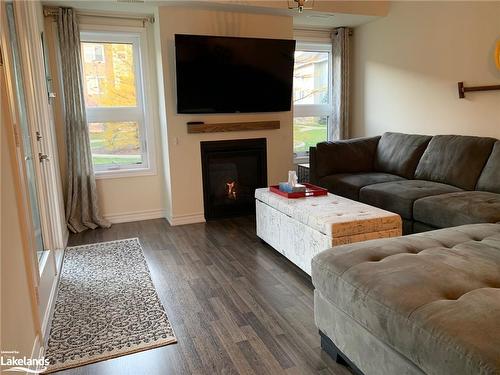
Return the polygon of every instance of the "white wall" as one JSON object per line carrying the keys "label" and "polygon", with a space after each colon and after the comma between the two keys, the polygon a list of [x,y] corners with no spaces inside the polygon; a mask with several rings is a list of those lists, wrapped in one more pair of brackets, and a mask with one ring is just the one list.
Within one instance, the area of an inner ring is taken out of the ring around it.
{"label": "white wall", "polygon": [[[171,195],[171,206],[167,214],[169,221],[175,224],[202,221],[204,216],[201,167],[200,141],[267,137],[268,183],[275,183],[286,179],[287,171],[292,168],[292,112],[253,114],[185,115],[176,114],[175,79],[174,34],[178,33],[191,34],[293,39],[292,17],[220,11],[190,7],[163,6],[159,8],[159,31],[164,81],[169,165],[169,179],[167,188]],[[245,131],[222,133],[196,134],[188,134],[186,122],[191,121],[218,122],[259,121],[262,120],[281,120],[280,130]]]}
{"label": "white wall", "polygon": [[352,113],[353,136],[368,136],[380,134],[386,131],[427,134],[460,134],[495,137],[500,139],[500,91],[466,93],[466,99],[458,99],[457,82],[464,81],[466,85],[491,85],[500,83],[500,70],[496,69],[493,58],[495,42],[500,39],[500,2],[479,2],[392,2],[388,16],[356,28],[353,37],[353,74]]}

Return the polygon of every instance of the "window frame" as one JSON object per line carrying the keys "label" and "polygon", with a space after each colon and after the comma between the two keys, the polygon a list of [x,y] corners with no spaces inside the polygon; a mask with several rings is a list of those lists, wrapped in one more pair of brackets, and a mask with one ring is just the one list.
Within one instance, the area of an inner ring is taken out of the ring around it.
{"label": "window frame", "polygon": [[[329,54],[328,63],[328,96],[329,100],[327,104],[293,104],[293,118],[298,117],[323,117],[327,116],[327,137],[326,141],[331,139],[331,124],[333,112],[332,89],[332,47],[331,43],[327,42],[322,43],[318,42],[297,41],[296,47],[296,51],[315,52],[326,52]],[[296,163],[307,162],[309,159],[309,152],[307,149],[306,151],[298,152],[293,151],[294,160]],[[293,134],[293,140],[295,139]]]}
{"label": "window frame", "polygon": [[86,107],[87,122],[137,122],[141,149],[142,165],[128,164],[117,167],[108,164],[101,167],[93,165],[96,179],[128,177],[156,174],[156,167],[154,131],[151,124],[151,115],[152,111],[150,97],[151,93],[147,90],[145,82],[149,82],[148,60],[149,60],[147,35],[146,28],[110,26],[80,25],[80,42],[113,43],[128,43],[133,45],[134,71],[136,87],[136,107],[121,106],[109,107]]}

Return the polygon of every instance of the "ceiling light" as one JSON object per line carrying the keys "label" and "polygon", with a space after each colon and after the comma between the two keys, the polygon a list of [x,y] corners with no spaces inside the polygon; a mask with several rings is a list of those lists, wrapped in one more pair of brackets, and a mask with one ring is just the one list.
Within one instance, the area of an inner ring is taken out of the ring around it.
{"label": "ceiling light", "polygon": [[314,0],[288,0],[288,9],[296,9],[301,13],[305,10],[312,10],[314,5]]}

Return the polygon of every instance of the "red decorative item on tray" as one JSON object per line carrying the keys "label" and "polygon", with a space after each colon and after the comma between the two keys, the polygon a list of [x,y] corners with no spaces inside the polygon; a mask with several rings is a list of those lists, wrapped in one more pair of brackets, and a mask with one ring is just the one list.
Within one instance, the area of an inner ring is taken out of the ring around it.
{"label": "red decorative item on tray", "polygon": [[302,185],[306,186],[306,192],[294,192],[292,193],[284,192],[279,189],[279,185],[273,185],[268,188],[272,192],[287,198],[292,199],[307,197],[316,196],[323,196],[328,194],[328,190],[308,183],[302,183]]}

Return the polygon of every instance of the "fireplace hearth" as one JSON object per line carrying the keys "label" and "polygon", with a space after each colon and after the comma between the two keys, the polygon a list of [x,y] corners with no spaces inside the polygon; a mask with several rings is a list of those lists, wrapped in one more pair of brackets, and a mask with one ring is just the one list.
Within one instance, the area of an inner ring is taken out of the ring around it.
{"label": "fireplace hearth", "polygon": [[256,188],[267,186],[267,171],[266,138],[253,139],[232,140],[224,141],[207,141],[201,142],[204,206],[206,220],[246,215],[255,213],[255,202],[254,193]]}

